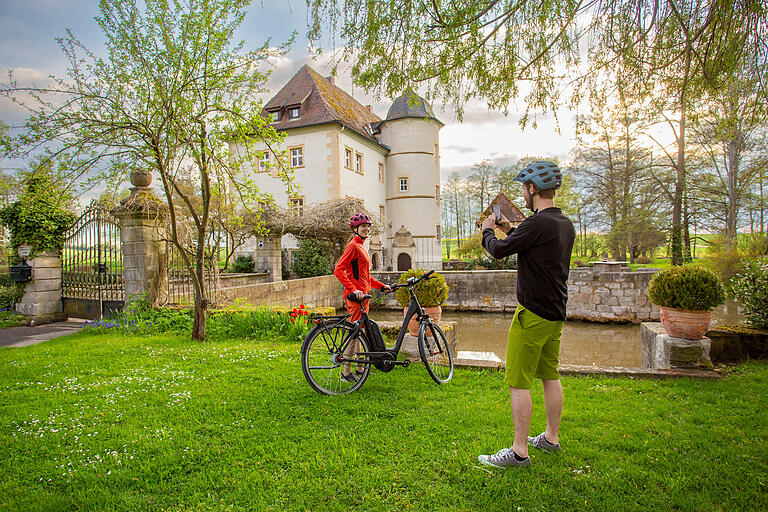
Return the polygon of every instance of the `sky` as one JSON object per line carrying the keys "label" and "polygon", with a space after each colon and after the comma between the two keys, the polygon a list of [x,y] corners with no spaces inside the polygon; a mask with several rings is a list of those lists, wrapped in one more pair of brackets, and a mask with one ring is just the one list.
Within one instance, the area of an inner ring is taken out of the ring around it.
{"label": "sky", "polygon": [[[464,176],[468,175],[472,165],[487,159],[500,166],[507,165],[526,155],[558,158],[567,161],[574,144],[574,112],[560,111],[557,122],[552,116],[539,117],[536,130],[529,126],[523,131],[517,123],[525,109],[522,101],[510,107],[508,117],[497,111],[491,111],[481,102],[466,104],[463,122],[458,121],[452,109],[439,104],[433,105],[436,115],[446,124],[440,133],[442,180],[447,179],[454,171]],[[99,14],[96,0],[0,0],[0,82],[7,81],[7,70],[13,70],[16,77],[22,80],[41,81],[51,74],[62,76],[66,69],[66,62],[55,40],[69,29],[91,49],[97,51],[103,48],[103,37],[94,17]],[[288,39],[292,31],[297,31],[296,42],[288,55],[268,63],[274,69],[268,86],[274,95],[304,64],[308,64],[321,74],[330,75],[329,57],[312,60],[307,50],[306,27],[307,14],[305,0],[254,0],[237,37],[244,40],[247,48],[256,48],[269,37],[275,45]],[[392,99],[387,97],[377,102],[361,88],[352,86],[347,65],[341,64],[336,83],[363,104],[372,104],[377,115],[384,118]],[[22,111],[0,99],[0,119],[11,126],[24,120]]]}

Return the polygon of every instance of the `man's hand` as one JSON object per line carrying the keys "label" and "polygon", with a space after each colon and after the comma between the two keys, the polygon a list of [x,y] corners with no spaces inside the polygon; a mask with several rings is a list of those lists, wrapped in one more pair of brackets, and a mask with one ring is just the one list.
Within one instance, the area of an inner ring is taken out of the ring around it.
{"label": "man's hand", "polygon": [[356,297],[357,297],[358,300],[362,299],[365,294],[360,290],[356,290],[353,292]]}
{"label": "man's hand", "polygon": [[506,233],[508,233],[512,229],[512,225],[510,221],[502,214],[501,219],[501,221],[499,225],[500,229]]}
{"label": "man's hand", "polygon": [[388,292],[392,291],[391,287],[385,284],[380,288],[380,291],[384,292]]}
{"label": "man's hand", "polygon": [[486,228],[494,229],[496,226],[493,214],[491,214],[484,220],[481,226],[481,230],[488,229]]}

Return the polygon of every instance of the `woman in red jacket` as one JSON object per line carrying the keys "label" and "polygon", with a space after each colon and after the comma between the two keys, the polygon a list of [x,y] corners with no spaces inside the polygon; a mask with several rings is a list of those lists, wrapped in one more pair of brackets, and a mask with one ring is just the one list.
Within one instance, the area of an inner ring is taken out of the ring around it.
{"label": "woman in red jacket", "polygon": [[[383,291],[391,291],[390,287],[371,277],[369,273],[370,261],[369,255],[363,245],[370,232],[371,220],[366,214],[354,214],[350,220],[350,226],[354,233],[341,257],[335,267],[334,274],[343,285],[346,308],[350,316],[349,321],[354,322],[361,318],[363,308],[367,313],[369,309],[369,299],[360,303],[347,300],[346,295],[355,294],[359,299],[370,292],[372,286]],[[358,378],[350,372],[350,363],[345,363],[342,378],[353,383]],[[360,343],[356,340],[345,352],[345,356],[350,356],[355,352],[360,350]],[[359,367],[355,374],[361,374]]]}

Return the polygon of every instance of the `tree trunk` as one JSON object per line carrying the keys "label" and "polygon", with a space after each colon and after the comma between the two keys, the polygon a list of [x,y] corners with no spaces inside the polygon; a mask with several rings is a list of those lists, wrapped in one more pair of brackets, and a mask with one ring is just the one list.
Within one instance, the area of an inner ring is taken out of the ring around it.
{"label": "tree trunk", "polygon": [[196,297],[195,301],[194,318],[192,336],[192,340],[204,341],[206,336],[207,312],[208,303],[207,299],[200,297]]}
{"label": "tree trunk", "polygon": [[683,265],[682,216],[682,209],[683,197],[685,186],[685,137],[686,107],[683,93],[683,98],[681,102],[680,127],[678,141],[678,151],[676,169],[677,176],[674,193],[672,219],[672,265]]}

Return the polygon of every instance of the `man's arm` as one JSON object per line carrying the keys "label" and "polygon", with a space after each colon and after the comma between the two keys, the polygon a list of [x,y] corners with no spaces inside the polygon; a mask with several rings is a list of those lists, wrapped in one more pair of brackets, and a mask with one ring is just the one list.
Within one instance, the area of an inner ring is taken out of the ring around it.
{"label": "man's arm", "polygon": [[482,246],[496,259],[500,259],[513,254],[526,250],[535,245],[540,235],[533,222],[528,221],[521,224],[517,229],[512,228],[504,239],[497,239],[493,229],[487,228],[483,230],[483,235]]}

